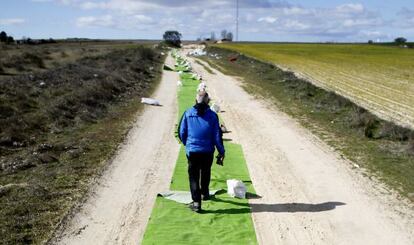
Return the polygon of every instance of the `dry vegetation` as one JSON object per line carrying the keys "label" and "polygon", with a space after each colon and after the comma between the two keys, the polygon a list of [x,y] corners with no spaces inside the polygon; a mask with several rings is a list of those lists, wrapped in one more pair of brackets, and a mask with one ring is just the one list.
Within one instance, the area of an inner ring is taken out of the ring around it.
{"label": "dry vegetation", "polygon": [[[84,58],[78,53],[76,62],[70,62],[77,51],[63,44],[60,51],[58,46],[49,47],[56,51],[44,52],[48,47],[40,47],[42,51],[24,49],[19,57],[17,53],[5,63],[27,61],[17,76],[8,75],[0,78],[0,217],[0,241],[4,244],[14,244],[41,243],[47,240],[56,227],[76,203],[80,201],[85,194],[91,180],[102,171],[126,133],[140,106],[139,100],[140,96],[148,96],[155,87],[160,76],[163,58],[155,49],[134,45],[123,46],[116,43],[107,45],[104,51],[95,52],[93,44]],[[52,65],[45,57],[60,55],[64,61],[57,58],[51,59],[58,63]],[[16,66],[6,65],[6,72],[17,71]]]}
{"label": "dry vegetation", "polygon": [[55,44],[29,45],[0,45],[0,78],[22,74],[26,74],[31,72],[44,71],[48,69],[55,68],[65,64],[72,63],[83,57],[90,57],[103,55],[116,49],[122,49],[136,46],[136,43],[130,42],[63,42]]}

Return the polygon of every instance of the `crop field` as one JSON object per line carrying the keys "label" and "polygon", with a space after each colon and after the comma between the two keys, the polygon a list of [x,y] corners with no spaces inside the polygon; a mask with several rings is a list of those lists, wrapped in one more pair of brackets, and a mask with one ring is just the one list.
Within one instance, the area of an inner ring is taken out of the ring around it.
{"label": "crop field", "polygon": [[219,46],[236,51],[260,60],[273,63],[284,69],[292,70],[299,76],[304,78],[323,88],[333,91],[350,99],[386,120],[390,120],[407,127],[414,128],[414,49],[373,45],[329,44],[275,44],[253,43],[240,43],[238,44],[220,44]]}

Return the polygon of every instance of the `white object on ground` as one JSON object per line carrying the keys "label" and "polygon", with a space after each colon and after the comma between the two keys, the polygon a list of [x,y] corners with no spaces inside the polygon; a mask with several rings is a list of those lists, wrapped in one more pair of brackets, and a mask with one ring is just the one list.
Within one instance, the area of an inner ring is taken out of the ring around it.
{"label": "white object on ground", "polygon": [[197,91],[198,92],[206,91],[207,87],[208,86],[204,83],[200,83],[198,86]]}
{"label": "white object on ground", "polygon": [[178,81],[177,82],[177,86],[183,86],[183,84],[180,80]]}
{"label": "white object on ground", "polygon": [[[163,192],[158,194],[158,196],[161,196],[167,199],[180,203],[185,204],[189,204],[193,201],[191,195],[192,194],[188,191],[166,191],[168,192]],[[213,190],[208,192],[211,197],[216,195],[219,190]]]}
{"label": "white object on ground", "polygon": [[149,98],[142,98],[141,101],[141,103],[150,105],[159,106],[161,105],[159,101],[155,99]]}
{"label": "white object on ground", "polygon": [[229,180],[227,180],[227,192],[230,196],[239,198],[244,199],[246,198],[246,195],[247,189],[243,182],[241,180],[231,179]]}
{"label": "white object on ground", "polygon": [[221,111],[220,108],[219,104],[215,103],[214,102],[210,108],[212,110],[217,113],[219,113]]}
{"label": "white object on ground", "polygon": [[205,51],[202,49],[196,49],[194,50],[189,52],[188,54],[192,56],[202,56],[207,54],[206,51]]}

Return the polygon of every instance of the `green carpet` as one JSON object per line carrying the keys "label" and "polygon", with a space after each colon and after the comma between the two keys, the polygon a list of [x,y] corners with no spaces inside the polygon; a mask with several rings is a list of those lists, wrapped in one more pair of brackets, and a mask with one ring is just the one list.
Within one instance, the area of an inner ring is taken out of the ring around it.
{"label": "green carpet", "polygon": [[[193,212],[185,205],[171,201],[161,197],[157,197],[142,243],[143,244],[241,244],[257,244],[256,237],[251,217],[251,210],[246,199],[237,199],[228,196],[225,190],[223,190],[210,200],[202,203],[203,212],[199,214]],[[210,189],[226,189],[226,179],[236,179],[243,180],[251,194],[255,192],[251,182],[244,158],[242,149],[240,145],[225,142],[226,154],[226,158],[223,167],[213,164],[212,171]],[[191,73],[183,73],[179,76],[184,85],[178,91],[179,118],[185,110],[194,104],[196,89],[199,81],[191,78]],[[189,191],[189,187],[187,169],[187,161],[184,148],[182,145],[171,182],[170,190],[178,190]]]}

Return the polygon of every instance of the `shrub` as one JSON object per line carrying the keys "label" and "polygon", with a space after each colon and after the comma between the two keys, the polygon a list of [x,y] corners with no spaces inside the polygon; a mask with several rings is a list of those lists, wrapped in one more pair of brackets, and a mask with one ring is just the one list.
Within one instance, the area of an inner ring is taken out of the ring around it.
{"label": "shrub", "polygon": [[23,56],[23,57],[29,64],[33,64],[39,68],[46,68],[45,64],[42,58],[35,54],[29,53],[25,53]]}
{"label": "shrub", "polygon": [[139,49],[139,53],[142,59],[147,60],[153,61],[154,60],[156,56],[156,52],[152,49],[144,47],[140,47]]}

